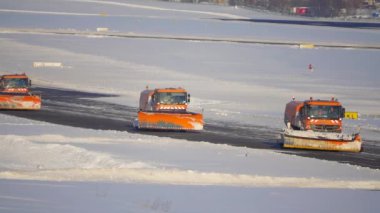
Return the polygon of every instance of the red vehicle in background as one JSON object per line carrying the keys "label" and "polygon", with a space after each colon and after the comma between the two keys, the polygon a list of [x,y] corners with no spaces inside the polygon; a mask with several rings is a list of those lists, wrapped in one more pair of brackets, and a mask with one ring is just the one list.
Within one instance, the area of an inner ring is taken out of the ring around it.
{"label": "red vehicle in background", "polygon": [[311,11],[309,7],[293,7],[291,11],[292,14],[304,16],[309,15]]}

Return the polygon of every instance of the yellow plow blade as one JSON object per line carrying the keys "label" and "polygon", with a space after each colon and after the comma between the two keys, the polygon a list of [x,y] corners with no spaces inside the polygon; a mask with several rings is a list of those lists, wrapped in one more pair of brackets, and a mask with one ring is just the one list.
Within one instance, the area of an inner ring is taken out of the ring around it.
{"label": "yellow plow blade", "polygon": [[345,136],[341,134],[335,133],[322,133],[326,136],[322,137],[317,133],[312,136],[296,134],[293,133],[298,131],[285,131],[282,136],[283,140],[283,147],[286,148],[307,149],[318,150],[336,151],[353,152],[360,152],[362,148],[362,142],[360,136],[357,134],[351,137]]}
{"label": "yellow plow blade", "polygon": [[137,123],[133,125],[140,129],[150,129],[173,130],[192,130],[196,131],[203,130],[204,123],[202,114],[186,112],[186,113],[151,112],[145,112],[139,111],[138,116]]}
{"label": "yellow plow blade", "polygon": [[38,95],[8,95],[4,94],[6,95],[0,95],[0,111],[1,109],[14,110],[39,110],[41,107],[41,97]]}

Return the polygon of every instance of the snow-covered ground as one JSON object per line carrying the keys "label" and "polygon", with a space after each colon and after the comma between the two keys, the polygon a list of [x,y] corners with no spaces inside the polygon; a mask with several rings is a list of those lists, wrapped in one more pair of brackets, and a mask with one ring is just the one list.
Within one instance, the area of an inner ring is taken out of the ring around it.
{"label": "snow-covered ground", "polygon": [[[370,190],[380,189],[380,172],[376,170],[326,161],[281,154],[269,151],[233,147],[225,145],[214,145],[202,142],[193,142],[122,132],[89,130],[62,126],[12,117],[0,114],[0,134],[2,138],[0,145],[1,160],[0,165],[0,209],[4,212],[79,212],[84,211],[107,212],[225,212],[278,211],[284,208],[285,212],[307,210],[312,212],[357,211],[372,212],[380,206],[375,202],[378,192]],[[312,210],[308,208],[312,203],[319,206]],[[331,202],[331,206],[321,205],[326,202]]]}
{"label": "snow-covered ground", "polygon": [[[360,121],[346,121],[347,127],[353,129],[360,125],[363,139],[377,140],[380,136],[380,97],[379,50],[325,48],[303,49],[293,46],[259,45],[222,42],[205,42],[84,36],[19,33],[9,33],[10,29],[20,28],[89,31],[96,31],[96,27],[106,27],[115,32],[157,35],[214,37],[243,39],[249,38],[279,41],[316,42],[371,45],[380,43],[380,30],[351,29],[231,22],[218,21],[218,18],[247,18],[254,17],[277,18],[272,15],[241,9],[209,5],[180,4],[157,1],[118,0],[110,1],[82,0],[1,0],[0,5],[0,73],[26,72],[38,85],[120,95],[103,100],[136,107],[139,93],[147,85],[154,87],[183,86],[192,93],[192,110],[198,111],[204,110],[205,118],[216,122],[221,121],[283,128],[282,117],[284,105],[294,96],[298,99],[337,97],[349,111],[358,111],[361,115]],[[344,164],[294,156],[268,151],[157,137],[113,131],[99,131],[68,127],[18,118],[0,114],[0,212],[239,212],[266,211],[299,212],[376,212],[379,208],[380,171]],[[32,68],[35,61],[62,62],[63,68]],[[306,68],[313,63],[313,73]]]}

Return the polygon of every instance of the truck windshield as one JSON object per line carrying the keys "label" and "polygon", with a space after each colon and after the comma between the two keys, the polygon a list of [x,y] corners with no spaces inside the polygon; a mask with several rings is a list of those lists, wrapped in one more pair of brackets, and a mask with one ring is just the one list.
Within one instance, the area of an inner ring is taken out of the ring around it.
{"label": "truck windshield", "polygon": [[27,88],[28,86],[28,79],[26,78],[10,78],[8,79],[3,79],[0,84],[0,87],[5,88]]}
{"label": "truck windshield", "polygon": [[339,119],[341,114],[342,107],[340,106],[325,106],[311,105],[309,108],[308,112],[308,116],[312,118],[335,119]]}
{"label": "truck windshield", "polygon": [[162,92],[164,93],[157,93],[156,96],[156,102],[162,104],[185,104],[187,101],[187,94],[182,92],[171,92],[173,93],[167,92],[168,93]]}

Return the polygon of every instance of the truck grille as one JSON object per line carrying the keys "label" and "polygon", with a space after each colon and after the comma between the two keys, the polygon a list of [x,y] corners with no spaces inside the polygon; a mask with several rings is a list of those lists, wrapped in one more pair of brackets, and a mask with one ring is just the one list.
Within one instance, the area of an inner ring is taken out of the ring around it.
{"label": "truck grille", "polygon": [[340,132],[339,125],[311,125],[311,129],[314,131],[323,132]]}

